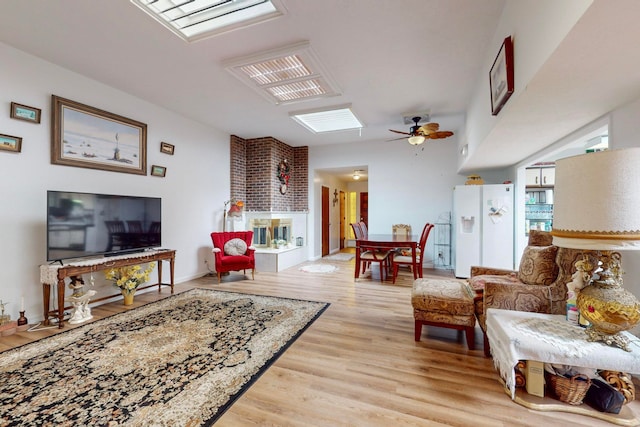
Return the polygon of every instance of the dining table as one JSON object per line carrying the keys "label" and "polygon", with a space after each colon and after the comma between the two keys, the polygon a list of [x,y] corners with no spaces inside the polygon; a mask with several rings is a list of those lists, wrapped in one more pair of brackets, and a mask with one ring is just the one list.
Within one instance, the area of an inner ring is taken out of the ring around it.
{"label": "dining table", "polygon": [[417,253],[418,237],[411,234],[369,234],[363,239],[356,239],[355,268],[354,278],[358,279],[360,274],[361,256],[362,248],[366,248],[387,249],[392,250],[398,248],[411,248],[412,266],[414,272],[418,271],[420,277],[422,277],[422,271],[418,269]]}

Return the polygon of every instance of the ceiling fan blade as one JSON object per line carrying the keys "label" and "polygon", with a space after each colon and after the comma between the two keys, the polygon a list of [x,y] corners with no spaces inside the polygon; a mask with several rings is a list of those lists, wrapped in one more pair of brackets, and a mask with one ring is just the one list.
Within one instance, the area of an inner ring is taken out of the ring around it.
{"label": "ceiling fan blade", "polygon": [[406,132],[390,129],[388,130],[395,133],[397,133],[407,135],[411,135],[411,134]]}
{"label": "ceiling fan blade", "polygon": [[436,131],[438,132],[434,132],[427,134],[429,135],[425,135],[426,138],[433,139],[440,139],[449,137],[453,135],[453,132],[449,131]]}
{"label": "ceiling fan blade", "polygon": [[426,135],[426,134],[430,134],[439,130],[439,124],[437,123],[428,123],[422,126],[418,129],[418,133],[419,132]]}
{"label": "ceiling fan blade", "polygon": [[387,140],[385,141],[387,142],[401,140],[405,140],[408,138],[404,137],[400,137],[402,138],[398,138]]}

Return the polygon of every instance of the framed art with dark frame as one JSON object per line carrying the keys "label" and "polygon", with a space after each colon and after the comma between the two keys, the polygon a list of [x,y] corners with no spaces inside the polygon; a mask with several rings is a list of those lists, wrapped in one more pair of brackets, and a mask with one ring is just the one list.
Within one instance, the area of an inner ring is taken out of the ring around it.
{"label": "framed art with dark frame", "polygon": [[514,75],[513,52],[513,45],[511,36],[505,38],[498,54],[490,70],[490,83],[491,105],[492,115],[497,115],[514,91]]}
{"label": "framed art with dark frame", "polygon": [[109,112],[60,97],[52,94],[52,138],[51,163],[55,164],[143,175],[147,174],[146,160],[147,136],[147,125],[143,123]]}
{"label": "framed art with dark frame", "polygon": [[154,176],[161,177],[165,177],[166,173],[166,167],[156,165],[152,165],[151,168],[151,175]]}
{"label": "framed art with dark frame", "polygon": [[160,149],[161,152],[166,154],[173,155],[174,153],[174,149],[175,149],[174,145],[165,142],[161,142]]}
{"label": "framed art with dark frame", "polygon": [[12,136],[4,134],[0,134],[0,150],[8,151],[13,152],[20,152],[21,150],[22,138],[20,137]]}
{"label": "framed art with dark frame", "polygon": [[22,120],[30,122],[39,124],[41,121],[41,109],[31,107],[13,102],[11,102],[11,106],[10,117],[18,120]]}

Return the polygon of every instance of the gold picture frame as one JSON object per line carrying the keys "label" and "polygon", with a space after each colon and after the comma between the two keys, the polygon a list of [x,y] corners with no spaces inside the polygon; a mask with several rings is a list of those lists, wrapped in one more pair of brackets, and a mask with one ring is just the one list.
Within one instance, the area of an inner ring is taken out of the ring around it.
{"label": "gold picture frame", "polygon": [[58,96],[52,94],[52,136],[51,163],[55,164],[143,175],[147,174],[146,162],[147,158],[147,125],[143,123],[112,113]]}

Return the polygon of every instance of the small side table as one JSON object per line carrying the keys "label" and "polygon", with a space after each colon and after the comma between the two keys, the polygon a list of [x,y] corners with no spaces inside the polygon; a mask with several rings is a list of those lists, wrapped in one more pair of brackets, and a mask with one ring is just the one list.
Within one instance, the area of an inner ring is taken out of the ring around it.
{"label": "small side table", "polygon": [[584,329],[566,321],[564,316],[496,309],[488,309],[486,322],[487,328],[487,335],[495,365],[505,383],[505,390],[515,402],[532,409],[547,411],[561,411],[581,414],[608,421],[618,425],[633,426],[640,425],[639,421],[625,404],[620,414],[609,414],[596,411],[585,404],[576,406],[567,404],[550,398],[540,398],[516,391],[514,369],[519,360],[531,360],[549,363],[625,372],[632,374],[640,374],[640,340],[624,331],[632,341],[632,351],[628,352],[616,347],[607,346],[602,343],[588,341]]}

